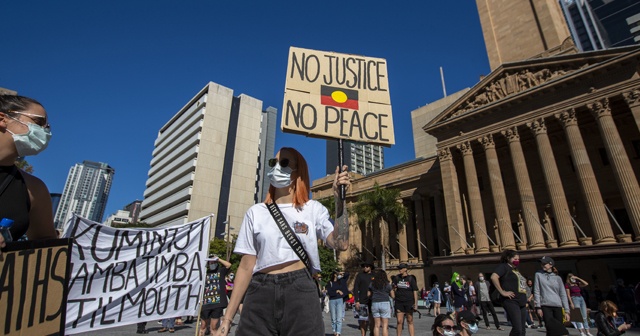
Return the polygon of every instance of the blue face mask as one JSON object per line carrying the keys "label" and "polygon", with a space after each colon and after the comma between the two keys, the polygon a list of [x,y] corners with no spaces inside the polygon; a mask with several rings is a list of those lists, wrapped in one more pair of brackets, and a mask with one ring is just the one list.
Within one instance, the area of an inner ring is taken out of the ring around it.
{"label": "blue face mask", "polygon": [[476,334],[478,332],[479,328],[477,323],[473,324],[469,324],[468,326],[468,329],[471,334]]}
{"label": "blue face mask", "polygon": [[11,133],[19,156],[21,157],[40,154],[46,148],[51,137],[51,133],[49,129],[46,129],[38,125],[31,123],[25,123],[17,119],[13,118],[12,119],[28,127],[28,132],[23,134],[17,134],[7,129],[8,132]]}

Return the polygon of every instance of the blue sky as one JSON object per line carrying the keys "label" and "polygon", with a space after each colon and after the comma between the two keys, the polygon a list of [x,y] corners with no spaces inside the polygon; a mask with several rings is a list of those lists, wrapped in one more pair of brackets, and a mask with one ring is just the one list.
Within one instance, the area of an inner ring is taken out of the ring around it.
{"label": "blue sky", "polygon": [[[387,60],[396,145],[385,149],[385,166],[389,167],[414,159],[410,111],[443,97],[439,68],[443,66],[448,94],[472,85],[490,71],[475,2],[470,0],[430,1],[263,1],[167,0],[145,1],[28,0],[0,2],[0,30],[4,44],[0,57],[0,85],[41,101],[49,113],[53,136],[47,151],[27,159],[52,192],[62,192],[70,166],[85,160],[107,162],[116,172],[105,216],[136,199],[142,199],[154,141],[160,128],[209,81],[215,82],[263,101],[265,107],[274,105],[281,113],[289,46],[383,58]],[[325,174],[325,141],[277,131],[275,147],[290,146],[298,148],[309,161],[312,180]]]}

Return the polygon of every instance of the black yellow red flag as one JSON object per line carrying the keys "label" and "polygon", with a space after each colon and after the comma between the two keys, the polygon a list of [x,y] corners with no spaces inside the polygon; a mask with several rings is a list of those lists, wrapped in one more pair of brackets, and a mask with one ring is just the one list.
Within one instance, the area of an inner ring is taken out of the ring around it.
{"label": "black yellow red flag", "polygon": [[321,85],[321,104],[331,106],[347,108],[351,109],[358,110],[358,91],[349,89]]}

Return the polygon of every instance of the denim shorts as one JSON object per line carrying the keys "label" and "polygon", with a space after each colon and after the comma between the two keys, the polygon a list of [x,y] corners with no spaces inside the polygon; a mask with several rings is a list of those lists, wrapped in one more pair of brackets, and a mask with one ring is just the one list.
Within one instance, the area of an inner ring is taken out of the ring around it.
{"label": "denim shorts", "polygon": [[315,283],[306,269],[278,274],[268,274],[258,273],[254,274],[248,287],[245,295],[242,313],[235,335],[240,336],[273,335],[301,335],[324,336],[324,325],[318,297],[318,291]]}
{"label": "denim shorts", "polygon": [[374,318],[387,318],[387,319],[391,317],[391,311],[390,302],[386,301],[384,302],[373,302],[372,305],[372,311],[371,313]]}

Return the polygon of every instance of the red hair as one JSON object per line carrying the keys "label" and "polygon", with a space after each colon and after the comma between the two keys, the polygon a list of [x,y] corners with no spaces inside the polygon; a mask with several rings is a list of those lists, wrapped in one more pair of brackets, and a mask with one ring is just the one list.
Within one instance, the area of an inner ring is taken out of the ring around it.
{"label": "red hair", "polygon": [[[297,169],[292,172],[293,204],[296,208],[301,208],[309,199],[310,181],[307,162],[304,158],[296,149],[288,147],[282,147],[279,152],[285,151],[292,155],[295,158]],[[267,204],[271,203],[275,198],[275,187],[270,184],[269,190],[266,196],[264,203]]]}

